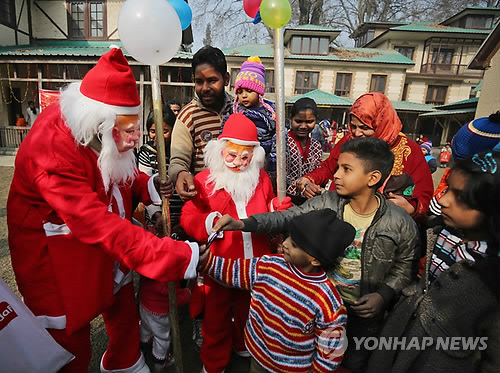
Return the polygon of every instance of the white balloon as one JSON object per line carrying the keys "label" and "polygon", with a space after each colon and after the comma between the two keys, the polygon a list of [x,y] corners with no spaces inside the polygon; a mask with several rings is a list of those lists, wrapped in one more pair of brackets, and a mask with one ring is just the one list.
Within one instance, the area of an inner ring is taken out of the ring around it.
{"label": "white balloon", "polygon": [[118,21],[118,29],[121,41],[126,50],[137,60],[146,64],[153,65],[159,65],[169,61],[178,52],[182,38],[182,32],[180,20],[174,8],[169,4],[167,0],[126,0],[120,11]]}

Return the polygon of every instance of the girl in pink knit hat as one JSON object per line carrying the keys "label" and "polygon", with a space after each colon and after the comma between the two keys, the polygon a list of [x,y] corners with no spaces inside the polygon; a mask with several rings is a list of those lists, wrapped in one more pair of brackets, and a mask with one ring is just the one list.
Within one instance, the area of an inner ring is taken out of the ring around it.
{"label": "girl in pink knit hat", "polygon": [[221,134],[224,127],[224,124],[230,114],[235,113],[242,113],[256,125],[258,133],[258,139],[266,154],[266,159],[264,169],[270,174],[271,180],[275,181],[276,163],[276,117],[275,108],[273,103],[263,98],[265,91],[265,68],[258,56],[251,56],[242,65],[235,81],[235,97],[232,110],[226,117],[221,127]]}

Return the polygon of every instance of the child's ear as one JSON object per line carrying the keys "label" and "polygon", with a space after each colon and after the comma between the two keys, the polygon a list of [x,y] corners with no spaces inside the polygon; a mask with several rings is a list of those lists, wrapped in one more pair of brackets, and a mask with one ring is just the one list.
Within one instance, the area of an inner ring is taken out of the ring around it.
{"label": "child's ear", "polygon": [[316,267],[321,267],[321,264],[318,259],[314,258],[313,259],[311,262],[311,266],[312,265]]}
{"label": "child's ear", "polygon": [[382,175],[380,171],[378,170],[373,170],[375,171],[371,171],[370,174],[368,181],[368,186],[371,187],[372,187],[378,183],[379,183],[382,177]]}

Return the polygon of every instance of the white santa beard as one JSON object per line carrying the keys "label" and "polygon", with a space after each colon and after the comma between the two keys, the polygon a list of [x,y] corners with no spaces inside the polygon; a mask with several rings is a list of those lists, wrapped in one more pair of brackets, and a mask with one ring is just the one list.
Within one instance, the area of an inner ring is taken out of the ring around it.
{"label": "white santa beard", "polygon": [[108,191],[111,184],[116,184],[125,183],[133,180],[137,171],[136,165],[136,161],[133,149],[125,152],[119,152],[114,141],[111,128],[111,130],[103,131],[101,140],[102,146],[98,159],[98,164],[102,177],[106,192]]}
{"label": "white santa beard", "polygon": [[254,148],[252,159],[248,167],[241,171],[237,172],[233,171],[225,165],[224,160],[221,153],[226,145],[226,141],[216,140],[209,142],[205,149],[205,162],[211,173],[207,179],[207,187],[212,185],[213,189],[210,196],[220,189],[225,189],[231,196],[235,203],[241,202],[246,205],[252,197],[259,182],[260,170],[264,162],[265,153],[262,147],[258,146]]}

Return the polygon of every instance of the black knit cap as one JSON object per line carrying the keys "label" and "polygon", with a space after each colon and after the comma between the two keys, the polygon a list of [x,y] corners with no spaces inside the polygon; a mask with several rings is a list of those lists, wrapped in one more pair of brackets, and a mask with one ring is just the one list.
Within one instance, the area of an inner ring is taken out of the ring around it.
{"label": "black knit cap", "polygon": [[327,208],[328,209],[315,210],[293,218],[290,222],[288,228],[291,238],[295,244],[310,255],[319,260],[324,270],[329,270],[333,268],[336,262],[337,257],[344,255],[344,251],[353,241],[355,237],[355,228],[351,225],[337,218],[336,212]]}

